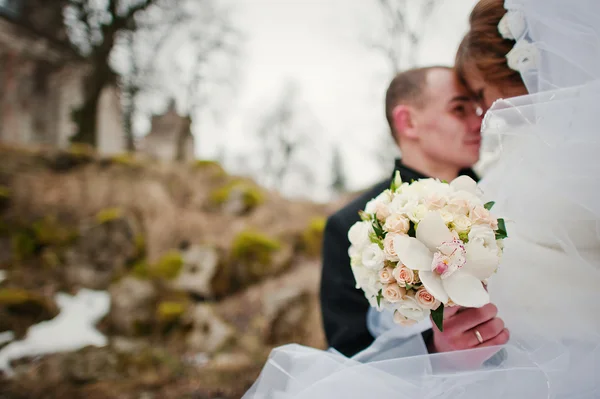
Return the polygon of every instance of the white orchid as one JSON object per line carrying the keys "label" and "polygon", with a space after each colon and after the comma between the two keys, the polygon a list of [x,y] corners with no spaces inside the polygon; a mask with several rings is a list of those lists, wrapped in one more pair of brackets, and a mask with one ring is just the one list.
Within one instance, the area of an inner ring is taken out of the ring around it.
{"label": "white orchid", "polygon": [[455,238],[438,212],[430,212],[420,223],[416,231],[416,238],[405,236],[399,236],[395,238],[394,245],[402,263],[409,268],[419,272],[419,276],[424,286],[436,299],[445,304],[450,300],[458,305],[468,307],[481,307],[489,302],[489,296],[481,282],[489,277],[496,271],[499,261],[496,249],[492,250],[485,247],[482,240],[471,241],[466,244]]}

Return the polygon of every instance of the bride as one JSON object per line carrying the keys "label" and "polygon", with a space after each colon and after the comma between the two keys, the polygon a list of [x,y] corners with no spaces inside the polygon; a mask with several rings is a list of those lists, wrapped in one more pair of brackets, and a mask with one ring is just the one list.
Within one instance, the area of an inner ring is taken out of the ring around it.
{"label": "bride", "polygon": [[490,296],[511,334],[509,343],[500,347],[476,347],[470,350],[426,355],[413,352],[421,336],[406,339],[400,327],[382,333],[369,348],[350,359],[332,351],[326,352],[291,344],[274,350],[258,379],[244,398],[361,398],[381,396],[399,398],[600,398],[600,193],[600,112],[600,1],[589,0],[480,0],[470,16],[470,29],[460,46],[457,56],[457,74],[479,99],[486,110],[482,133],[498,140],[502,150],[500,160],[480,184],[485,195],[497,201],[493,211],[510,221],[508,240],[500,270],[489,281]]}

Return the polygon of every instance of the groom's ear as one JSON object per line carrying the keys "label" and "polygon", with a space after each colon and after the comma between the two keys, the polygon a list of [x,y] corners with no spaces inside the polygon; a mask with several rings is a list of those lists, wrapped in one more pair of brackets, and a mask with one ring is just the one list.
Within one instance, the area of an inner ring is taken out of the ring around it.
{"label": "groom's ear", "polygon": [[404,137],[411,138],[417,138],[417,133],[415,127],[415,123],[411,107],[404,105],[399,105],[394,108],[392,113],[393,117],[394,129],[398,140]]}

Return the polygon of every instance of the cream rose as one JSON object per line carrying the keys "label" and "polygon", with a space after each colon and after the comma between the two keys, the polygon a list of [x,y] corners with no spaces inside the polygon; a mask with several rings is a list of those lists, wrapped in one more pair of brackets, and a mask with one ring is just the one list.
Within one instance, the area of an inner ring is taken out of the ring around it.
{"label": "cream rose", "polygon": [[396,281],[394,277],[393,276],[393,268],[389,267],[385,267],[379,271],[379,278],[381,283],[386,284],[390,284],[395,282]]}
{"label": "cream rose", "polygon": [[383,242],[384,244],[384,252],[386,259],[393,262],[397,262],[399,259],[394,247],[394,238],[399,235],[398,234],[388,233],[385,238]]}
{"label": "cream rose", "polygon": [[418,290],[415,295],[415,298],[419,305],[425,309],[433,310],[438,308],[441,303],[437,300],[423,287]]}
{"label": "cream rose", "polygon": [[402,300],[402,299],[406,294],[406,289],[398,286],[398,285],[394,283],[392,284],[385,285],[382,291],[382,295],[384,299],[385,299],[391,303],[396,303]]}
{"label": "cream rose", "polygon": [[387,218],[383,227],[389,233],[406,234],[410,227],[410,223],[409,219],[402,215],[398,214],[393,214]]}
{"label": "cream rose", "polygon": [[399,266],[401,265],[395,267],[393,271],[393,276],[398,283],[399,286],[404,287],[408,284],[412,284],[415,282],[415,278],[414,271],[405,266]]}
{"label": "cream rose", "polygon": [[395,307],[397,312],[403,316],[411,320],[420,321],[426,318],[430,314],[430,310],[424,308],[418,303],[416,299],[409,296],[405,296],[400,302],[396,303]]}
{"label": "cream rose", "polygon": [[458,215],[458,216],[454,218],[452,224],[455,230],[460,233],[468,231],[471,227],[472,223],[471,219],[465,215]]}
{"label": "cream rose", "polygon": [[492,229],[496,230],[498,228],[497,224],[497,220],[491,215],[490,211],[483,206],[476,206],[471,210],[470,214],[470,218],[474,224],[489,225]]}
{"label": "cream rose", "polygon": [[393,319],[395,323],[404,326],[410,326],[416,324],[417,322],[416,320],[412,320],[403,315],[400,312],[396,311],[394,313]]}
{"label": "cream rose", "polygon": [[446,206],[447,202],[447,198],[439,193],[437,192],[433,192],[435,193],[432,193],[426,198],[425,203],[429,210],[439,210]]}
{"label": "cream rose", "polygon": [[384,221],[389,217],[391,213],[390,213],[388,205],[385,204],[381,202],[378,202],[376,206],[375,214],[378,220],[383,221]]}

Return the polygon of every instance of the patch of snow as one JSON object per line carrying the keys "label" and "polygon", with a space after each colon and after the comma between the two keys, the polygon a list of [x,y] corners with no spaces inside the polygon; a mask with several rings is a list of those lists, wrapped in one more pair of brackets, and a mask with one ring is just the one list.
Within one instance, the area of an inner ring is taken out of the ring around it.
{"label": "patch of snow", "polygon": [[95,328],[95,324],[107,314],[110,308],[110,295],[105,291],[97,291],[82,289],[74,296],[63,293],[56,294],[55,299],[61,313],[53,319],[31,326],[23,340],[10,343],[0,351],[0,371],[4,371],[7,375],[11,375],[10,362],[17,359],[61,352],[75,351],[87,346],[101,347],[107,345],[107,338]]}

